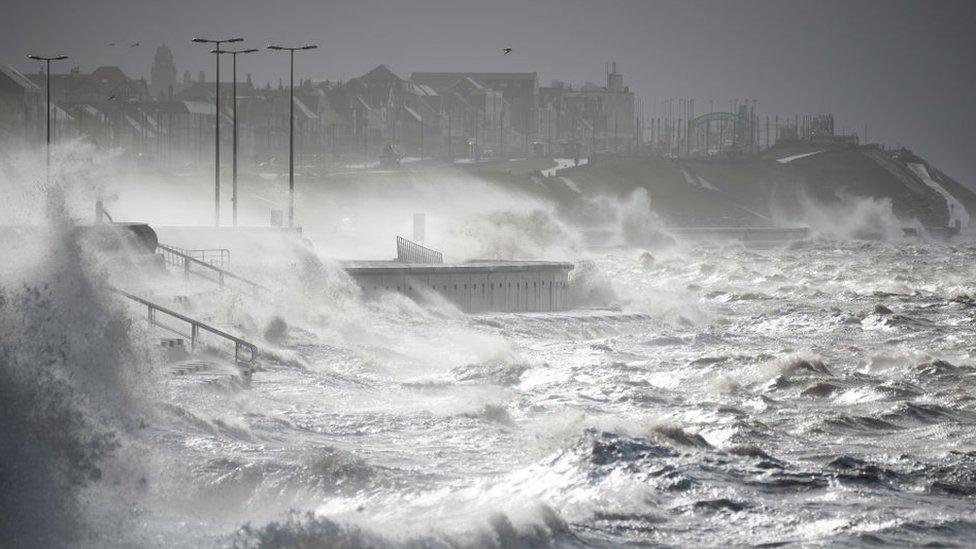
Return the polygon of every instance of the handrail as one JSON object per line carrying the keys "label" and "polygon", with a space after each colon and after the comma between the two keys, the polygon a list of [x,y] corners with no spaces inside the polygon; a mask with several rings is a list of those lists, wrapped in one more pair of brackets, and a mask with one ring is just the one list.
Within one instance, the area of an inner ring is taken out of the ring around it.
{"label": "handrail", "polygon": [[397,256],[396,261],[404,263],[413,263],[436,264],[443,263],[443,256],[441,252],[432,249],[411,241],[400,236],[396,236]]}
{"label": "handrail", "polygon": [[230,253],[229,249],[223,248],[216,248],[212,249],[196,249],[182,250],[186,255],[212,265],[224,268],[230,266]]}
{"label": "handrail", "polygon": [[[191,348],[194,347],[199,336],[199,330],[201,329],[228,340],[235,344],[235,362],[239,364],[244,363],[251,366],[258,358],[258,350],[255,345],[242,339],[177,312],[135,295],[116,288],[111,288],[115,292],[148,307],[148,320],[152,326],[158,326],[185,337],[187,335],[167,326],[156,322],[155,312],[161,312],[191,325],[191,331],[189,335],[191,342]],[[242,350],[247,350],[249,355],[247,360],[241,360]]]}
{"label": "handrail", "polygon": [[[191,264],[200,266],[215,272],[217,277],[216,281],[222,289],[225,284],[225,278],[229,278],[237,280],[250,286],[254,294],[257,295],[259,290],[270,291],[266,287],[228,271],[199,259],[193,257],[184,250],[171,246],[160,243],[157,243],[157,249],[162,250],[164,261],[174,266],[183,268],[184,274],[187,278],[191,273]],[[212,281],[214,280],[205,276],[200,273],[193,273]]]}

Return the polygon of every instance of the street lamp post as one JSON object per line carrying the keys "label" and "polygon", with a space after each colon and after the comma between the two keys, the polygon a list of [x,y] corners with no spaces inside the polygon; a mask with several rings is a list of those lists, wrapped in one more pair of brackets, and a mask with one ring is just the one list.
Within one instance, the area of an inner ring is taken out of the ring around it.
{"label": "street lamp post", "polygon": [[308,45],[293,47],[286,47],[278,45],[268,45],[267,49],[278,51],[288,51],[290,55],[290,78],[289,111],[289,228],[294,227],[294,121],[294,52],[297,50],[307,50],[316,49],[318,45]]}
{"label": "street lamp post", "polygon": [[236,73],[236,59],[238,54],[245,54],[258,52],[258,49],[247,49],[245,50],[213,50],[213,53],[220,54],[230,54],[232,57],[232,107],[233,115],[232,150],[232,223],[235,228],[238,224],[237,162],[238,140],[238,127],[237,104],[238,103],[236,89],[237,80]]}
{"label": "street lamp post", "polygon": [[[219,54],[215,54],[216,63],[215,80],[215,208],[214,212],[215,218],[215,226],[219,227],[220,223],[219,217],[221,212],[219,207],[220,199],[220,134],[219,130],[220,110],[219,92],[220,58]],[[234,43],[243,41],[243,38],[234,38],[218,40],[214,40],[196,37],[191,42],[198,43],[214,44],[216,48],[212,51],[219,51],[221,43]]]}
{"label": "street lamp post", "polygon": [[50,150],[51,140],[51,96],[50,73],[51,61],[66,60],[69,56],[63,55],[48,57],[30,54],[26,57],[33,60],[44,61],[46,64],[46,108],[47,112],[46,117],[46,180],[50,183],[50,166],[51,154]]}

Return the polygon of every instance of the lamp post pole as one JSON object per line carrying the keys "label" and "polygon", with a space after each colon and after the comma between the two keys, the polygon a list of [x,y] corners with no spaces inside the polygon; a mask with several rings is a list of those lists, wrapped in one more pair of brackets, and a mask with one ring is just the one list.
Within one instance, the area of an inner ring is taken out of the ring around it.
{"label": "lamp post pole", "polygon": [[[220,73],[220,58],[219,53],[215,53],[216,66],[215,75],[215,195],[214,214],[215,226],[220,227],[220,129],[220,95],[219,91]],[[219,52],[221,43],[232,43],[244,41],[242,38],[234,38],[218,40],[199,38],[192,38],[192,42],[201,43],[214,44],[215,47],[214,52]]]}
{"label": "lamp post pole", "polygon": [[238,54],[245,54],[257,52],[257,49],[248,49],[244,50],[214,50],[213,52],[217,54],[230,54],[232,57],[232,101],[233,121],[232,144],[232,221],[233,227],[237,227],[238,223],[238,203],[237,180],[237,172],[238,132],[237,97],[236,86],[237,82],[236,69],[236,59]]}
{"label": "lamp post pole", "polygon": [[266,48],[277,51],[288,51],[290,55],[290,77],[289,100],[289,228],[294,227],[294,117],[294,52],[297,50],[307,50],[316,49],[318,45],[308,45],[293,47],[287,47],[276,45],[268,45]]}
{"label": "lamp post pole", "polygon": [[46,154],[46,179],[49,184],[50,180],[51,138],[51,96],[50,73],[51,61],[66,60],[69,56],[63,55],[48,57],[30,54],[26,57],[33,60],[44,61],[46,64]]}

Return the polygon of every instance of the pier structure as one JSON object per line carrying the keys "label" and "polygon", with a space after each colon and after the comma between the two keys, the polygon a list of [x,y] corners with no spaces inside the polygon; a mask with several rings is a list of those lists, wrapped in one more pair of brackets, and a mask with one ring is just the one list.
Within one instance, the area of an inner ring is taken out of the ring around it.
{"label": "pier structure", "polygon": [[573,268],[572,263],[552,261],[509,261],[478,260],[464,263],[406,263],[395,261],[342,261],[342,266],[363,289],[367,295],[390,291],[398,292],[413,298],[421,298],[432,293],[440,294],[466,312],[543,312],[567,310],[571,305],[568,296],[568,274]]}

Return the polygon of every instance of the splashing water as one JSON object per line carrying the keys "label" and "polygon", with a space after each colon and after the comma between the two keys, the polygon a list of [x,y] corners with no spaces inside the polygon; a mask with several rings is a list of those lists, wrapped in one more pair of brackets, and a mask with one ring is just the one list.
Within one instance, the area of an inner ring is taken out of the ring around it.
{"label": "splashing water", "polygon": [[976,248],[968,242],[922,242],[891,235],[879,241],[852,238],[890,225],[890,206],[868,200],[849,209],[851,224],[827,235],[829,214],[822,214],[824,238],[765,248],[689,243],[648,251],[640,236],[656,228],[646,195],[637,194],[607,217],[637,238],[628,246],[596,252],[583,250],[550,207],[503,204],[453,217],[469,228],[444,237],[458,256],[564,253],[577,261],[573,290],[585,309],[562,313],[465,315],[437,299],[416,302],[394,293],[367,300],[325,250],[291,247],[249,273],[276,290],[264,300],[192,287],[196,313],[259,342],[266,354],[249,384],[221,359],[201,352],[164,365],[152,342],[160,338],[99,284],[118,276],[71,231],[67,192],[46,199],[49,225],[34,254],[2,269],[0,301],[0,428],[1,536],[13,546],[357,546],[452,547],[804,544],[826,545],[964,543],[976,533],[971,510],[976,487],[976,409],[967,389],[975,372],[971,346]]}

